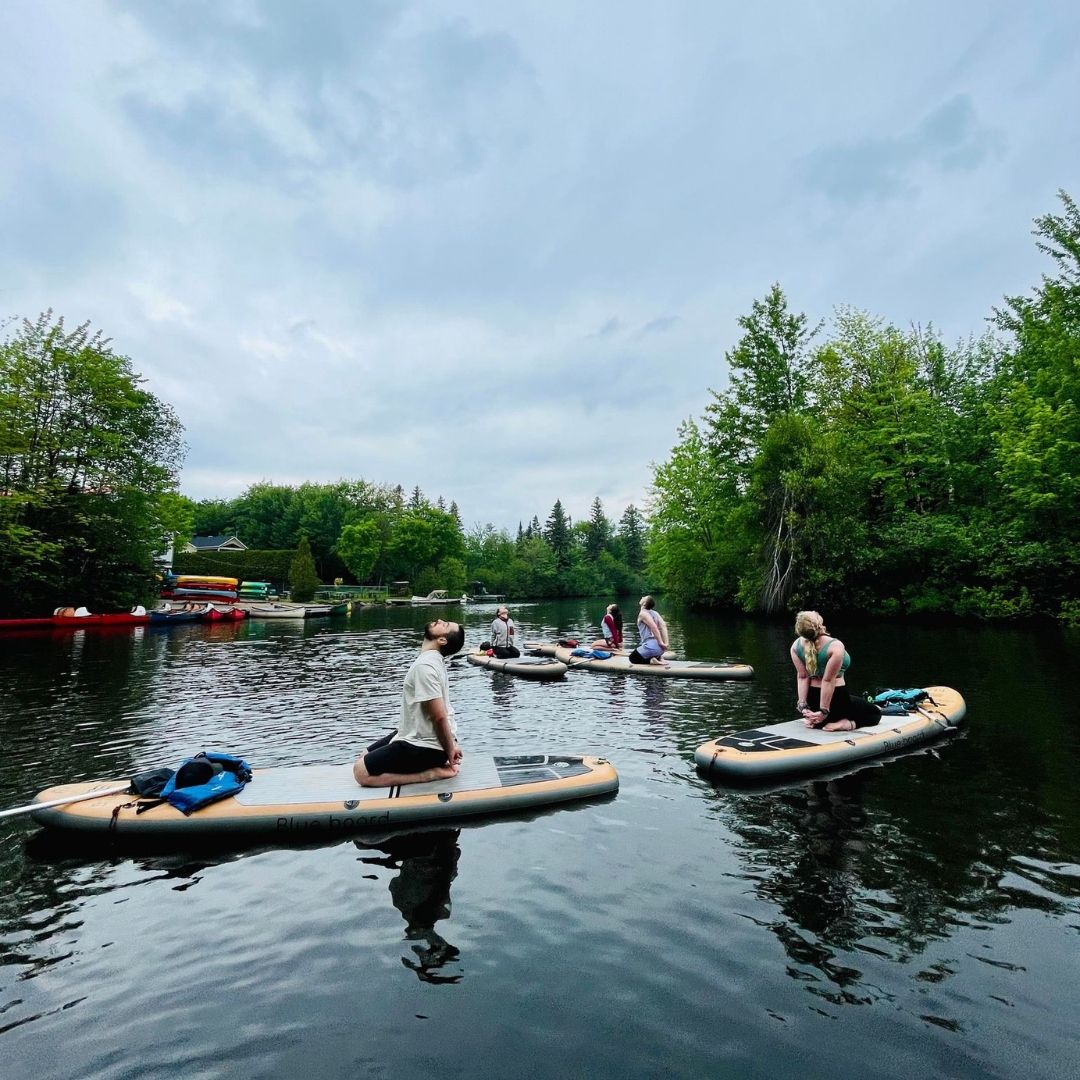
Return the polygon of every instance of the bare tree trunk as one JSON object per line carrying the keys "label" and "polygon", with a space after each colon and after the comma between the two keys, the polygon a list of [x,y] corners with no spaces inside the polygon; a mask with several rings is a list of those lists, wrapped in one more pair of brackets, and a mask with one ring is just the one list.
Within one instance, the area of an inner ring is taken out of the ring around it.
{"label": "bare tree trunk", "polygon": [[792,535],[788,522],[788,514],[791,508],[791,493],[783,488],[774,527],[770,529],[770,538],[765,551],[768,567],[762,588],[760,601],[762,609],[767,613],[784,610],[794,590],[796,581]]}

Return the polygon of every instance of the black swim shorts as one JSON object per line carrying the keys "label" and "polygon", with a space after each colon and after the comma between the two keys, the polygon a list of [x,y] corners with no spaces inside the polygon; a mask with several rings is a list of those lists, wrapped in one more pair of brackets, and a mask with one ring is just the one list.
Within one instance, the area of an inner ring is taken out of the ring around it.
{"label": "black swim shorts", "polygon": [[392,741],[394,733],[370,745],[364,759],[364,765],[369,775],[375,777],[386,773],[399,774],[410,774],[419,773],[449,764],[445,750],[419,746],[403,740]]}

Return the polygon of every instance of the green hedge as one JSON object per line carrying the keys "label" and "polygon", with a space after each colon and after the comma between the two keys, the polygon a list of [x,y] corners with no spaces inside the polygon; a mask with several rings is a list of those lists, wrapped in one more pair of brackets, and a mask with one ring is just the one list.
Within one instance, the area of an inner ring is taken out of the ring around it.
{"label": "green hedge", "polygon": [[292,549],[280,550],[225,551],[200,553],[175,553],[172,569],[174,574],[236,577],[242,581],[268,581],[279,590],[287,588],[290,564],[297,552]]}

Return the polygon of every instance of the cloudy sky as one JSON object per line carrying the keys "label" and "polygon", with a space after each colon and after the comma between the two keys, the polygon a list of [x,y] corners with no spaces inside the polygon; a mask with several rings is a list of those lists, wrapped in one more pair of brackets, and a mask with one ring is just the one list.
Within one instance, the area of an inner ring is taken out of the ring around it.
{"label": "cloudy sky", "polygon": [[737,318],[777,280],[793,305],[817,320],[843,302],[903,324],[932,322],[952,338],[979,331],[1000,296],[1032,287],[1045,265],[1030,236],[1031,218],[1055,208],[1058,187],[1080,197],[1080,5],[1071,0],[732,2],[728,0],[549,0],[531,4],[481,0],[7,0],[0,4],[0,318],[54,311],[102,329],[182,418],[190,448],[181,489],[193,497],[231,497],[262,478],[287,483],[363,476],[458,500],[465,520],[514,527],[561,499],[576,519],[598,494],[612,517],[647,495],[651,462],[665,458],[680,422],[727,382],[724,354],[738,338]]}

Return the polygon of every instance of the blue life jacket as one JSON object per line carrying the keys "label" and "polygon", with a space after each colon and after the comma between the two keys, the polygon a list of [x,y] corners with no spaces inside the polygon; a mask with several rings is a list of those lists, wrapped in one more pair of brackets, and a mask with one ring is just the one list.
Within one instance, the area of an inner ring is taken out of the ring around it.
{"label": "blue life jacket", "polygon": [[612,653],[605,650],[595,649],[597,650],[585,649],[580,648],[572,650],[571,655],[576,657],[580,657],[603,660],[611,658]]}
{"label": "blue life jacket", "polygon": [[[205,752],[193,758],[186,759],[161,790],[160,796],[186,815],[220,799],[234,795],[242,790],[252,775],[251,767],[240,758],[231,755],[209,752]],[[184,784],[185,774],[191,776],[200,774],[199,764],[212,766],[209,776],[201,782]],[[177,786],[178,778],[182,786]]]}
{"label": "blue life jacket", "polygon": [[909,689],[891,689],[883,691],[872,698],[872,703],[878,705],[900,705],[913,707],[928,697],[928,693],[919,687]]}

